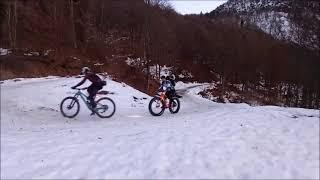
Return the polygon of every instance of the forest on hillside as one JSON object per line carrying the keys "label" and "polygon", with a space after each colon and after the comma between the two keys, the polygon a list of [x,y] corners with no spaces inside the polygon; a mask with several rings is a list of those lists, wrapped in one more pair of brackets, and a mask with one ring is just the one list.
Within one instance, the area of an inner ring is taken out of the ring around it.
{"label": "forest on hillside", "polygon": [[[226,92],[235,91],[241,95],[240,102],[245,102],[247,97],[255,94],[257,98],[265,104],[281,104],[287,106],[314,108],[320,108],[320,61],[319,52],[277,39],[256,28],[243,26],[237,20],[230,23],[202,15],[189,15],[183,16],[175,12],[168,1],[160,0],[61,0],[57,1],[43,0],[1,0],[0,5],[0,20],[1,26],[0,47],[10,49],[10,54],[1,57],[1,79],[18,77],[22,75],[26,76],[61,75],[77,74],[82,66],[87,65],[99,71],[106,71],[118,75],[120,80],[138,87],[145,92],[149,92],[156,82],[150,74],[150,67],[157,64],[161,65],[174,66],[173,73],[178,74],[185,70],[190,71],[193,77],[188,79],[179,79],[184,81],[215,82],[219,86],[212,90],[218,96],[223,96]],[[129,67],[124,62],[129,58],[134,59],[141,58],[141,64],[136,67]],[[156,69],[159,77],[161,69]],[[133,82],[130,76],[136,76]],[[34,55],[30,52],[39,52]],[[97,63],[104,64],[98,67]]]}

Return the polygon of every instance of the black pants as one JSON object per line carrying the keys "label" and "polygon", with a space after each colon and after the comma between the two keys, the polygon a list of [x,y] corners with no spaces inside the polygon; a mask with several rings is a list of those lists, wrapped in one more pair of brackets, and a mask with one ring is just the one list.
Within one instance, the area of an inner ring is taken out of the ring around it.
{"label": "black pants", "polygon": [[99,90],[101,90],[103,86],[102,86],[99,84],[91,84],[88,88],[87,90],[89,95],[88,97],[88,101],[89,100],[92,107],[95,108],[96,106],[94,99],[94,98]]}
{"label": "black pants", "polygon": [[174,90],[168,90],[170,91],[166,91],[166,94],[167,98],[171,101],[174,96],[175,92]]}

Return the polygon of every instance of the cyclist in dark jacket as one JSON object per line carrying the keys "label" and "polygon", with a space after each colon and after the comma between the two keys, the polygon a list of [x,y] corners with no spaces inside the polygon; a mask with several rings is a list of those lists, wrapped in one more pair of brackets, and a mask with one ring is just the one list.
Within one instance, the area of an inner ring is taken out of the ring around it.
{"label": "cyclist in dark jacket", "polygon": [[[80,73],[85,75],[81,82],[80,82],[76,85],[70,88],[74,89],[79,86],[80,86],[85,83],[86,80],[88,80],[92,82],[92,83],[88,88],[87,90],[89,95],[88,98],[89,102],[90,100],[90,104],[94,109],[96,106],[96,102],[95,104],[94,98],[99,90],[101,90],[106,83],[105,81],[101,80],[101,78],[90,70],[91,69],[87,67],[85,67],[81,69],[83,71]],[[91,115],[95,114],[94,113],[93,111]]]}
{"label": "cyclist in dark jacket", "polygon": [[173,86],[174,88],[176,84],[175,81],[175,76],[173,74],[169,76],[169,80]]}
{"label": "cyclist in dark jacket", "polygon": [[180,98],[183,96],[178,95],[176,92],[175,85],[176,85],[175,81],[175,77],[173,73],[172,75],[170,75],[168,79],[171,83],[173,87],[171,92],[172,94],[172,96]]}
{"label": "cyclist in dark jacket", "polygon": [[159,90],[164,91],[166,92],[166,96],[171,100],[172,100],[173,95],[172,93],[174,89],[174,88],[170,80],[169,81],[169,77],[161,76],[161,85],[159,89]]}

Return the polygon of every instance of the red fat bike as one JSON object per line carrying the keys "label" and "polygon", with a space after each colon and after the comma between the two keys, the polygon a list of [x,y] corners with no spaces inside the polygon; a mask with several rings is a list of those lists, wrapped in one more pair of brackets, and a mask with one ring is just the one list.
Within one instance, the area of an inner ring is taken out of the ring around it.
{"label": "red fat bike", "polygon": [[161,116],[164,112],[167,107],[171,113],[174,114],[179,112],[180,108],[180,103],[179,98],[181,98],[181,96],[173,96],[171,100],[167,97],[166,92],[167,91],[161,91],[163,92],[158,92],[151,100],[149,103],[149,112],[154,116]]}

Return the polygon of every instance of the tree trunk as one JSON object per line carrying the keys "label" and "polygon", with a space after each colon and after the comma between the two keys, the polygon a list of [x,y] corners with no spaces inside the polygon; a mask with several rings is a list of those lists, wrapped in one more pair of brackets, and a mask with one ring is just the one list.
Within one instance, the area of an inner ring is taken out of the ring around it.
{"label": "tree trunk", "polygon": [[54,23],[53,23],[55,27],[54,26],[55,32],[55,38],[56,36],[55,43],[55,58],[54,58],[57,63],[59,59],[59,44],[60,40],[59,27],[59,22],[57,22],[61,19],[59,18],[58,20],[58,9],[59,11],[58,2],[56,1],[54,1]]}
{"label": "tree trunk", "polygon": [[14,3],[14,27],[13,42],[13,46],[14,50],[16,49],[17,35],[17,25],[18,21],[17,12],[17,0],[15,0]]}
{"label": "tree trunk", "polygon": [[58,22],[57,21],[57,1],[54,1],[54,11],[53,9],[54,13],[54,23]]}
{"label": "tree trunk", "polygon": [[297,107],[298,107],[299,103],[299,96],[300,98],[299,93],[299,85],[296,85],[295,88],[295,102],[294,106]]}
{"label": "tree trunk", "polygon": [[305,84],[303,87],[302,102],[302,107],[307,107],[307,89]]}
{"label": "tree trunk", "polygon": [[104,25],[104,14],[105,2],[106,1],[102,0],[101,14],[100,21],[100,26],[103,32],[105,32],[105,29],[103,25]]}
{"label": "tree trunk", "polygon": [[70,17],[72,25],[72,34],[73,44],[74,48],[77,48],[76,35],[75,29],[74,16],[74,5],[73,0],[70,0]]}
{"label": "tree trunk", "polygon": [[317,90],[316,102],[315,102],[317,110],[318,109],[320,109],[320,89]]}
{"label": "tree trunk", "polygon": [[146,87],[147,92],[149,92],[150,75],[150,62],[148,58],[148,53],[150,48],[149,47],[149,41],[150,35],[149,28],[150,23],[149,18],[149,10],[150,0],[146,0],[147,8],[146,7],[145,24],[145,30],[144,47],[144,59],[146,62],[147,73],[146,78],[147,82]]}
{"label": "tree trunk", "polygon": [[158,81],[160,79],[161,73],[161,67],[162,66],[158,65],[159,69],[158,70]]}
{"label": "tree trunk", "polygon": [[11,2],[8,2],[8,33],[10,46],[13,47],[13,42],[12,33],[12,29],[11,14]]}

